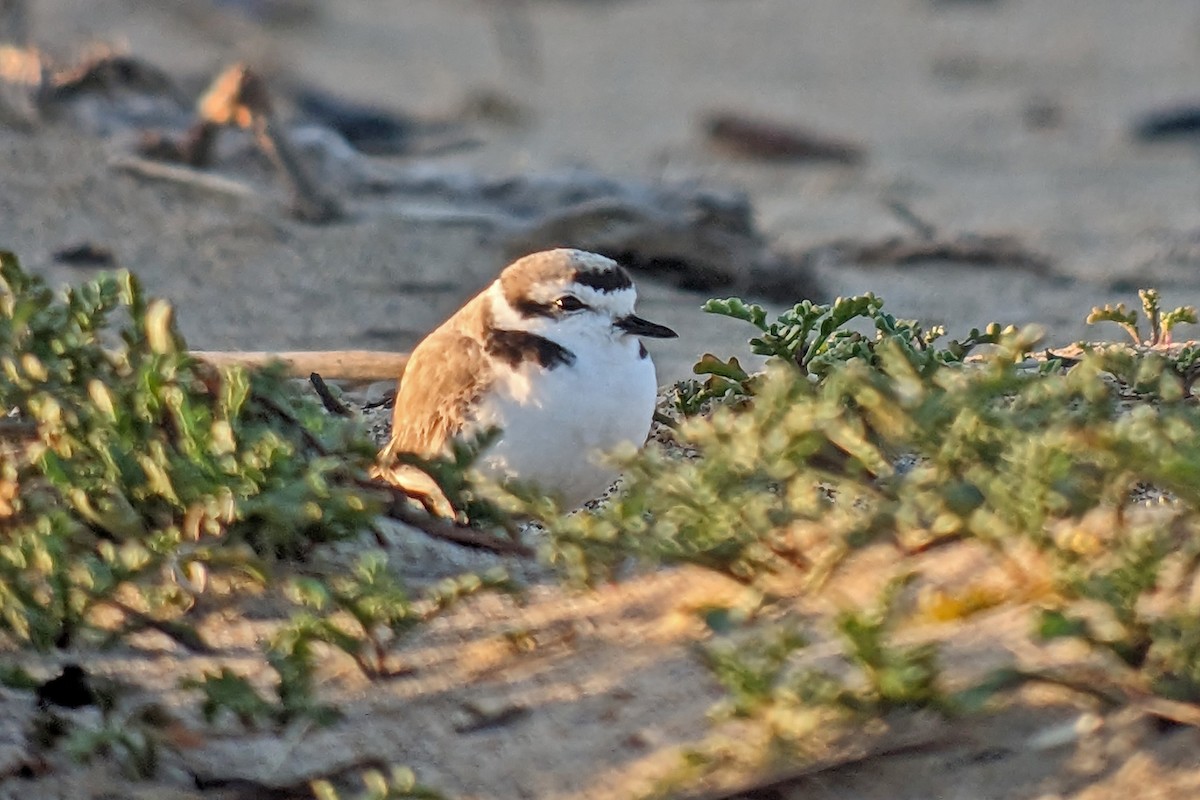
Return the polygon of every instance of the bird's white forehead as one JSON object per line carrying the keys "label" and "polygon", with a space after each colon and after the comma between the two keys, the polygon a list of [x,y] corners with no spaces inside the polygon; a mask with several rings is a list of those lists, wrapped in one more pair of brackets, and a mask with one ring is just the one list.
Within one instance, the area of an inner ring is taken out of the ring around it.
{"label": "bird's white forehead", "polygon": [[622,269],[616,261],[605,256],[583,250],[567,250],[562,252],[569,254],[568,258],[576,269],[581,271],[604,272]]}

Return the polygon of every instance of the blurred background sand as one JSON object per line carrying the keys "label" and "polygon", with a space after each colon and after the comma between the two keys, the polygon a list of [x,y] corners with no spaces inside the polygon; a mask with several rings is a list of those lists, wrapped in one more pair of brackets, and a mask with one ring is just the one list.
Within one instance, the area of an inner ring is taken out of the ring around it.
{"label": "blurred background sand", "polygon": [[[198,88],[234,59],[246,59],[278,86],[303,82],[351,99],[426,117],[450,116],[481,88],[498,93],[528,109],[522,125],[477,128],[478,148],[397,159],[501,177],[572,165],[638,181],[685,180],[748,192],[760,228],[779,251],[798,252],[834,239],[875,239],[908,231],[884,201],[896,198],[943,233],[1008,233],[1051,261],[1049,273],[955,263],[896,265],[810,264],[823,295],[879,292],[895,314],[949,324],[952,333],[987,322],[1042,323],[1056,343],[1088,336],[1081,320],[1096,302],[1136,301],[1136,287],[1156,284],[1170,304],[1200,302],[1200,194],[1196,148],[1190,143],[1145,144],[1132,140],[1130,128],[1141,113],[1200,98],[1200,7],[1184,0],[1059,0],[885,0],[863,4],[841,0],[437,0],[308,2],[298,20],[273,21],[264,3],[201,3],[194,0],[34,0],[31,40],[64,59],[94,40],[114,42]],[[472,228],[364,219],[318,228],[175,186],[146,182],[108,170],[104,159],[122,144],[52,120],[32,131],[0,130],[0,242],[55,282],[80,279],[80,271],[52,263],[54,250],[84,240],[106,245],[155,292],[175,300],[188,342],[196,348],[407,348],[503,266],[504,258]],[[861,144],[867,157],[861,164],[765,163],[731,158],[706,145],[699,119],[714,108],[796,124]],[[663,380],[680,376],[701,351],[734,352],[749,332],[697,312],[705,296],[642,280],[643,311],[680,329],[680,341],[656,345]]]}

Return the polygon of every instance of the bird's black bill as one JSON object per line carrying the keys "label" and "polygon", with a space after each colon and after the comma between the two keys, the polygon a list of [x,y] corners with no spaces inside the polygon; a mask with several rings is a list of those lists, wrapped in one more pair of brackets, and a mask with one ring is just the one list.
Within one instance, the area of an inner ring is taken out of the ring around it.
{"label": "bird's black bill", "polygon": [[628,333],[649,338],[677,338],[677,333],[668,327],[643,319],[634,315],[629,315],[614,322],[616,327]]}

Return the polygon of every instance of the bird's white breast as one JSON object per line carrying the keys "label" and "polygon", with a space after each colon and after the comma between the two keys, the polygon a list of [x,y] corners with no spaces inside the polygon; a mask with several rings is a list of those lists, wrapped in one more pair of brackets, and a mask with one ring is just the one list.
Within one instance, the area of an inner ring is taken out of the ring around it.
{"label": "bird's white breast", "polygon": [[514,370],[502,370],[489,397],[482,402],[477,419],[482,425],[496,425],[502,429],[501,439],[481,458],[483,469],[497,479],[515,478],[536,484],[560,497],[566,508],[573,508],[601,494],[617,476],[617,471],[604,463],[602,455],[627,442],[639,448],[647,438],[656,401],[657,383],[653,361],[640,355],[641,345],[633,336],[602,336],[564,344],[575,354],[575,361],[548,369],[526,362]]}

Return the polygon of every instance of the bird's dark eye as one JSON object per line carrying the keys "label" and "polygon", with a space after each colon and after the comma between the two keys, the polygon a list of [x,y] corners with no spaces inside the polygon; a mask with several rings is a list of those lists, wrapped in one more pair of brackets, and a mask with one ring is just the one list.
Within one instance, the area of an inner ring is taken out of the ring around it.
{"label": "bird's dark eye", "polygon": [[554,304],[557,308],[563,311],[568,312],[574,311],[586,308],[586,304],[575,297],[570,295],[565,295],[555,300]]}

